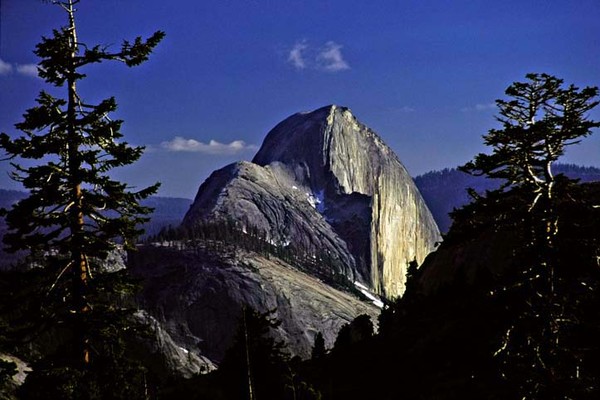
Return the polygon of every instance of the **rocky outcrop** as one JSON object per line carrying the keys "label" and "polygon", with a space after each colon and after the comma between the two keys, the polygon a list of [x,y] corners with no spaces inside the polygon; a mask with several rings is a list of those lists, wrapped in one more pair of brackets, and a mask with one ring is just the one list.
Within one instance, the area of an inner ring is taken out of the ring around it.
{"label": "rocky outcrop", "polygon": [[275,310],[274,316],[282,323],[274,335],[286,343],[290,353],[306,358],[310,355],[316,333],[321,332],[324,336],[327,347],[332,347],[339,328],[359,315],[368,314],[375,320],[379,312],[378,308],[350,294],[333,288],[314,277],[298,270],[278,259],[232,248],[215,251],[201,247],[183,249],[183,248],[152,245],[143,246],[129,256],[129,264],[132,272],[144,280],[143,306],[160,321],[161,325],[179,346],[218,362],[223,358],[225,352],[231,345],[243,306],[249,306],[260,312]]}
{"label": "rocky outcrop", "polygon": [[354,258],[346,243],[335,231],[323,214],[319,212],[321,200],[311,192],[310,188],[299,183],[279,168],[270,166],[263,167],[249,162],[237,162],[214,172],[201,186],[195,201],[184,219],[184,225],[194,226],[200,222],[209,221],[229,220],[241,225],[244,230],[256,229],[265,234],[265,240],[273,244],[316,256],[320,254],[330,254],[342,262],[337,264],[340,268],[339,272],[351,277],[355,266]]}
{"label": "rocky outcrop", "polygon": [[[332,347],[339,329],[361,314],[367,314],[375,321],[382,303],[374,294],[393,297],[403,294],[408,264],[414,260],[421,262],[440,238],[436,225],[409,175],[391,149],[373,132],[359,122],[346,108],[331,106],[308,113],[295,114],[270,131],[253,161],[234,163],[214,172],[202,185],[182,224],[181,236],[170,241],[143,246],[129,256],[128,264],[132,272],[144,280],[142,304],[175,343],[200,358],[205,357],[218,363],[231,345],[243,306],[249,306],[260,312],[273,311],[281,324],[274,335],[285,342],[292,355],[309,357],[317,331],[322,333],[327,347]],[[171,358],[177,363],[181,355],[176,351]]]}
{"label": "rocky outcrop", "polygon": [[[17,394],[17,390],[24,382],[28,374],[31,370],[30,366],[23,360],[11,354],[0,353],[0,361],[5,363],[12,364],[14,368],[14,375],[8,377],[4,380],[0,379],[0,399],[5,400],[9,400],[18,399]],[[0,372],[7,373],[7,371],[2,371],[0,368]]]}
{"label": "rocky outcrop", "polygon": [[408,173],[391,149],[371,130],[362,124],[344,107],[328,106],[309,113],[295,114],[277,125],[268,135],[252,163],[236,163],[217,171],[201,186],[194,202],[184,220],[184,225],[191,226],[202,222],[230,218],[244,225],[243,229],[258,228],[274,244],[299,248],[306,252],[323,253],[339,261],[336,268],[350,280],[361,282],[380,295],[394,297],[403,294],[408,264],[414,260],[420,263],[440,239],[439,231],[431,215]]}
{"label": "rocky outcrop", "polygon": [[177,377],[190,378],[195,375],[208,373],[216,369],[215,365],[212,361],[198,353],[198,349],[192,345],[190,350],[181,346],[174,341],[170,335],[156,319],[143,310],[139,310],[133,316],[135,322],[142,325],[148,329],[151,334],[144,338],[137,341],[134,345],[139,348],[143,355],[142,358],[148,361],[154,361],[155,368],[159,371],[162,377]]}

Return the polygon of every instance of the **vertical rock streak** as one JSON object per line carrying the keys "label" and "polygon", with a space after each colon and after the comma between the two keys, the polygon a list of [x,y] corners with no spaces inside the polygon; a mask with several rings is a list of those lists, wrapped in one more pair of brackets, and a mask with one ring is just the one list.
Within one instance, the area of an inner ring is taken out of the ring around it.
{"label": "vertical rock streak", "polygon": [[408,173],[392,151],[367,127],[359,123],[349,110],[331,106],[324,137],[329,136],[330,145],[323,147],[326,163],[339,185],[338,191],[347,194],[356,192],[369,196],[371,200],[370,258],[371,262],[370,286],[376,293],[391,297],[400,296],[404,291],[408,264],[415,259],[420,264],[441,237],[431,215]]}

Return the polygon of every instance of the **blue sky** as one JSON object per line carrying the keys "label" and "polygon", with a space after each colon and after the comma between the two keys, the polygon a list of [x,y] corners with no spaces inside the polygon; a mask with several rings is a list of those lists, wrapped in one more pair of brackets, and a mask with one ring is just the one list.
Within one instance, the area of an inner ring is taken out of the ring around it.
{"label": "blue sky", "polygon": [[[267,132],[281,120],[298,111],[309,111],[331,103],[346,106],[363,122],[375,130],[393,148],[412,175],[464,163],[483,150],[481,135],[495,126],[493,100],[503,97],[504,88],[529,72],[548,72],[580,86],[600,86],[600,0],[495,0],[393,0],[366,1],[258,0],[180,1],[136,0],[81,0],[77,17],[81,42],[118,46],[123,39],[149,35],[158,28],[168,34],[147,63],[132,70],[120,64],[93,66],[87,71],[89,78],[80,84],[81,96],[89,102],[115,95],[120,107],[115,117],[125,119],[123,132],[130,143],[149,146],[141,161],[118,172],[117,176],[139,187],[161,180],[161,195],[193,198],[199,185],[212,171],[238,159],[251,159]],[[65,24],[65,15],[59,8],[37,0],[0,0],[0,131],[17,135],[13,126],[45,86],[33,73],[36,59],[32,52],[40,37]],[[600,132],[569,151],[563,161],[600,166]],[[0,164],[0,188],[15,187],[7,177],[7,162]],[[591,115],[600,120],[600,111]]]}

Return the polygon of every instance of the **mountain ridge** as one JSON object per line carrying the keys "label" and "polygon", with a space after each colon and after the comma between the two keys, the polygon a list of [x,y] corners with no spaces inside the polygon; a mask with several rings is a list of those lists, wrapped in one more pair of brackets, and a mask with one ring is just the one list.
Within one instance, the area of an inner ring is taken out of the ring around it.
{"label": "mountain ridge", "polygon": [[[463,205],[470,200],[466,190],[472,186],[478,192],[483,192],[487,189],[492,189],[496,187],[494,181],[483,177],[473,177],[465,173],[460,172],[456,167],[448,167],[440,170],[432,170],[414,177],[413,178],[426,203],[442,232],[446,232],[450,226],[451,220],[448,214],[454,209]],[[194,199],[182,197],[160,196],[152,196],[144,205],[158,208],[152,214],[150,223],[146,225],[146,231],[143,237],[156,235],[160,230],[169,226],[175,227],[179,225],[192,204]],[[600,181],[600,167],[571,164],[556,163],[556,169],[559,173],[563,173],[573,179],[578,179],[582,182]],[[28,196],[26,191],[0,188],[0,208],[10,207],[13,203]],[[449,198],[447,202],[436,201],[436,198],[445,198]],[[446,188],[452,188],[453,193],[449,197]],[[0,230],[3,225],[3,221],[0,217]]]}
{"label": "mountain ridge", "polygon": [[[458,208],[469,203],[471,199],[466,191],[469,187],[480,193],[498,188],[501,182],[497,180],[474,176],[460,171],[456,168],[446,168],[442,170],[430,171],[414,178],[416,184],[428,205],[441,231],[445,233],[449,230],[452,220],[449,214],[453,209]],[[572,179],[577,179],[582,182],[600,181],[600,168],[591,166],[581,166],[574,164],[557,163],[554,167],[555,174],[563,174]]]}

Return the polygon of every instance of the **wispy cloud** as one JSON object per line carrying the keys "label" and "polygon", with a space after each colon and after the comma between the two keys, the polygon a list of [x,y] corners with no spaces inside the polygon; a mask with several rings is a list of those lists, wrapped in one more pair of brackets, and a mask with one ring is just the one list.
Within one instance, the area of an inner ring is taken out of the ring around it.
{"label": "wispy cloud", "polygon": [[335,72],[350,69],[350,67],[346,61],[345,61],[341,50],[343,46],[332,41],[328,41],[318,54],[317,59],[321,68],[328,71]]}
{"label": "wispy cloud", "polygon": [[16,70],[19,74],[32,77],[38,77],[38,68],[36,64],[17,64],[16,66]]}
{"label": "wispy cloud", "polygon": [[461,111],[464,112],[469,112],[476,111],[478,112],[492,110],[496,108],[496,104],[494,103],[478,103],[477,105],[462,108]]}
{"label": "wispy cloud", "polygon": [[0,59],[0,75],[7,75],[11,73],[12,73],[13,68],[11,64],[4,61],[5,60]]}
{"label": "wispy cloud", "polygon": [[496,108],[496,104],[494,103],[490,103],[486,104],[476,104],[475,106],[475,110],[478,111],[482,111],[494,109]]}
{"label": "wispy cloud", "polygon": [[304,58],[304,52],[308,47],[307,41],[301,41],[296,43],[292,48],[289,53],[288,58],[288,62],[290,62],[294,67],[298,69],[302,69],[306,68],[306,62]]}
{"label": "wispy cloud", "polygon": [[380,112],[389,116],[397,116],[401,114],[408,114],[413,113],[417,111],[416,108],[406,105],[402,106],[394,106],[386,107],[381,109]]}
{"label": "wispy cloud", "polygon": [[331,72],[337,72],[350,69],[349,65],[345,59],[342,50],[343,46],[333,41],[329,41],[320,47],[310,45],[305,39],[297,42],[288,52],[287,60],[296,70],[310,69]]}
{"label": "wispy cloud", "polygon": [[251,151],[255,151],[259,148],[256,145],[248,144],[241,140],[236,140],[229,143],[221,143],[215,140],[205,143],[192,139],[188,139],[178,136],[169,141],[165,141],[160,144],[160,147],[165,150],[173,152],[195,152],[214,155],[233,155]]}
{"label": "wispy cloud", "polygon": [[37,65],[33,64],[18,64],[16,63],[12,64],[1,59],[0,60],[0,75],[9,75],[15,72],[21,75],[33,77],[38,77]]}

